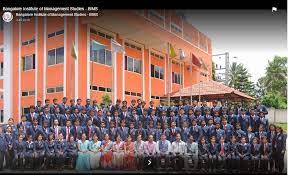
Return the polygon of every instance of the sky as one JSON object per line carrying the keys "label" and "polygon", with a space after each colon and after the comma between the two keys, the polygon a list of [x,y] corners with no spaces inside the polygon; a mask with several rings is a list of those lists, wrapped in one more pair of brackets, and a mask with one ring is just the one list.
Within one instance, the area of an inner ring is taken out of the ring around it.
{"label": "sky", "polygon": [[282,11],[272,12],[268,10],[186,10],[184,11],[186,18],[188,21],[212,40],[212,55],[227,52],[229,52],[230,62],[234,62],[243,63],[250,73],[252,75],[251,80],[255,82],[261,77],[265,75],[265,69],[268,64],[268,60],[273,60],[274,55],[284,56],[288,56],[287,39],[287,16],[286,11]]}

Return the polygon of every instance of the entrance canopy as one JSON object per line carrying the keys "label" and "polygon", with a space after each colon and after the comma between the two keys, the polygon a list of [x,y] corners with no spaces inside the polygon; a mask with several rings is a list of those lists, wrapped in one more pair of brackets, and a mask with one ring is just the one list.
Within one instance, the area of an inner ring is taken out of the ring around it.
{"label": "entrance canopy", "polygon": [[[171,93],[171,98],[175,99],[176,98],[190,98],[192,95],[192,98],[197,100],[199,99],[208,101],[226,99],[226,100],[237,101],[249,101],[254,100],[254,98],[244,93],[220,83],[215,81],[210,80],[208,81],[200,82],[189,87],[186,87],[176,92]],[[167,96],[168,95],[164,96],[167,97]]]}

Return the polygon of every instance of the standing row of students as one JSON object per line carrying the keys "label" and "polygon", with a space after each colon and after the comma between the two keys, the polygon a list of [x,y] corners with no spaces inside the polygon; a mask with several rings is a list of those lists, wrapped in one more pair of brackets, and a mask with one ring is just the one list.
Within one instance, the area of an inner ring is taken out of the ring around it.
{"label": "standing row of students", "polygon": [[[131,105],[127,107],[127,102],[117,100],[116,104],[107,106],[102,109],[96,105],[95,100],[91,106],[90,100],[86,100],[86,105],[81,105],[81,98],[76,104],[66,105],[67,99],[63,98],[61,105],[54,98],[52,106],[47,102],[44,106],[31,106],[28,114],[21,116],[21,122],[15,123],[12,117],[3,128],[4,132],[0,135],[0,162],[4,156],[7,168],[21,167],[34,167],[38,169],[46,169],[56,166],[62,170],[65,164],[79,170],[101,168],[126,169],[146,169],[147,160],[154,161],[157,168],[172,167],[179,169],[190,169],[192,164],[195,169],[208,169],[204,166],[209,167],[211,171],[218,169],[232,170],[265,170],[268,166],[270,171],[283,171],[286,137],[283,133],[281,128],[269,123],[266,117],[267,111],[265,107],[259,103],[247,110],[240,106],[233,109],[228,106],[218,106],[215,101],[210,109],[204,102],[201,107],[195,103],[191,105],[185,101],[179,101],[178,105],[166,106],[162,103],[156,108],[152,101],[147,109],[144,101],[138,100],[138,106],[135,101],[131,101]],[[239,168],[239,162],[243,162],[243,169]]]}

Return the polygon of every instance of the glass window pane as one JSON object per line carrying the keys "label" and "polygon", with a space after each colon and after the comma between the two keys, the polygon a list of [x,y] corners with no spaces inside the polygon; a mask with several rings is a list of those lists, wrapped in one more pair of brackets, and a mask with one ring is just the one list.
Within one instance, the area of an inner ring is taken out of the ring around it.
{"label": "glass window pane", "polygon": [[63,63],[64,61],[64,47],[59,47],[61,48],[57,48],[56,51],[56,64]]}
{"label": "glass window pane", "polygon": [[22,92],[22,96],[28,96],[28,92]]}
{"label": "glass window pane", "polygon": [[162,68],[160,68],[160,79],[164,79],[164,69]]}
{"label": "glass window pane", "polygon": [[152,77],[156,76],[154,74],[154,65],[151,64],[151,77]]}
{"label": "glass window pane", "polygon": [[29,95],[35,95],[35,91],[29,91]]}
{"label": "glass window pane", "polygon": [[102,49],[98,51],[97,58],[97,62],[103,64],[105,64],[105,49]]}
{"label": "glass window pane", "polygon": [[105,91],[105,88],[103,87],[99,87],[99,91]]}
{"label": "glass window pane", "polygon": [[131,96],[136,96],[136,93],[135,92],[131,92]]}
{"label": "glass window pane", "polygon": [[127,60],[128,64],[128,71],[133,71],[133,59],[129,57],[128,58]]}
{"label": "glass window pane", "polygon": [[47,63],[48,65],[52,65],[55,64],[55,49],[51,50],[48,51],[48,55],[47,60],[48,58]]}
{"label": "glass window pane", "polygon": [[106,65],[112,66],[112,60],[111,51],[107,50],[106,51]]}
{"label": "glass window pane", "polygon": [[48,38],[54,37],[55,36],[55,32],[48,34]]}
{"label": "glass window pane", "polygon": [[129,91],[125,91],[125,95],[130,95],[130,92]]}
{"label": "glass window pane", "polygon": [[33,69],[33,55],[29,55],[31,56],[27,56],[23,59],[25,59],[24,63],[25,65],[24,66],[24,70],[28,70]]}
{"label": "glass window pane", "polygon": [[59,35],[64,34],[64,30],[59,30],[61,31],[57,31],[56,34],[57,35]]}
{"label": "glass window pane", "polygon": [[55,92],[55,88],[48,88],[47,91],[47,93],[54,93]]}
{"label": "glass window pane", "polygon": [[62,86],[60,87],[56,87],[56,92],[63,92],[64,88]]}
{"label": "glass window pane", "polygon": [[134,63],[134,72],[141,73],[141,61],[140,60],[136,60],[135,58]]}
{"label": "glass window pane", "polygon": [[159,78],[160,75],[159,68],[158,66],[155,66],[155,78]]}
{"label": "glass window pane", "polygon": [[111,88],[107,88],[107,92],[112,92],[112,89]]}

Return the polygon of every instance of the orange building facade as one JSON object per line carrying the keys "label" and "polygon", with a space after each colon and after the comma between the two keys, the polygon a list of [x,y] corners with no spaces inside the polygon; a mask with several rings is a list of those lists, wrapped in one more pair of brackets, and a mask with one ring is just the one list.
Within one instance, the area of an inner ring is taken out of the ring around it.
{"label": "orange building facade", "polygon": [[[212,79],[212,53],[211,40],[198,30],[179,16],[174,10],[105,10],[99,12],[99,17],[33,17],[21,22],[15,20],[7,24],[1,25],[0,38],[0,66],[0,90],[1,97],[0,102],[1,122],[6,122],[11,116],[18,122],[22,113],[26,112],[28,107],[39,100],[44,103],[44,99],[57,98],[60,102],[63,96],[70,98],[95,99],[101,103],[103,94],[109,94],[114,102],[116,99],[127,100],[129,104],[132,99],[141,99],[147,102],[152,100],[158,105],[161,97],[168,93],[177,91],[181,88],[203,81]],[[177,54],[179,49],[185,52],[185,58],[181,60],[177,56],[170,63],[169,59],[167,43],[171,43]],[[125,52],[111,53],[111,39],[115,40],[124,47]],[[106,46],[105,50],[93,50],[93,40]],[[77,60],[72,57],[73,44],[76,50]]]}

